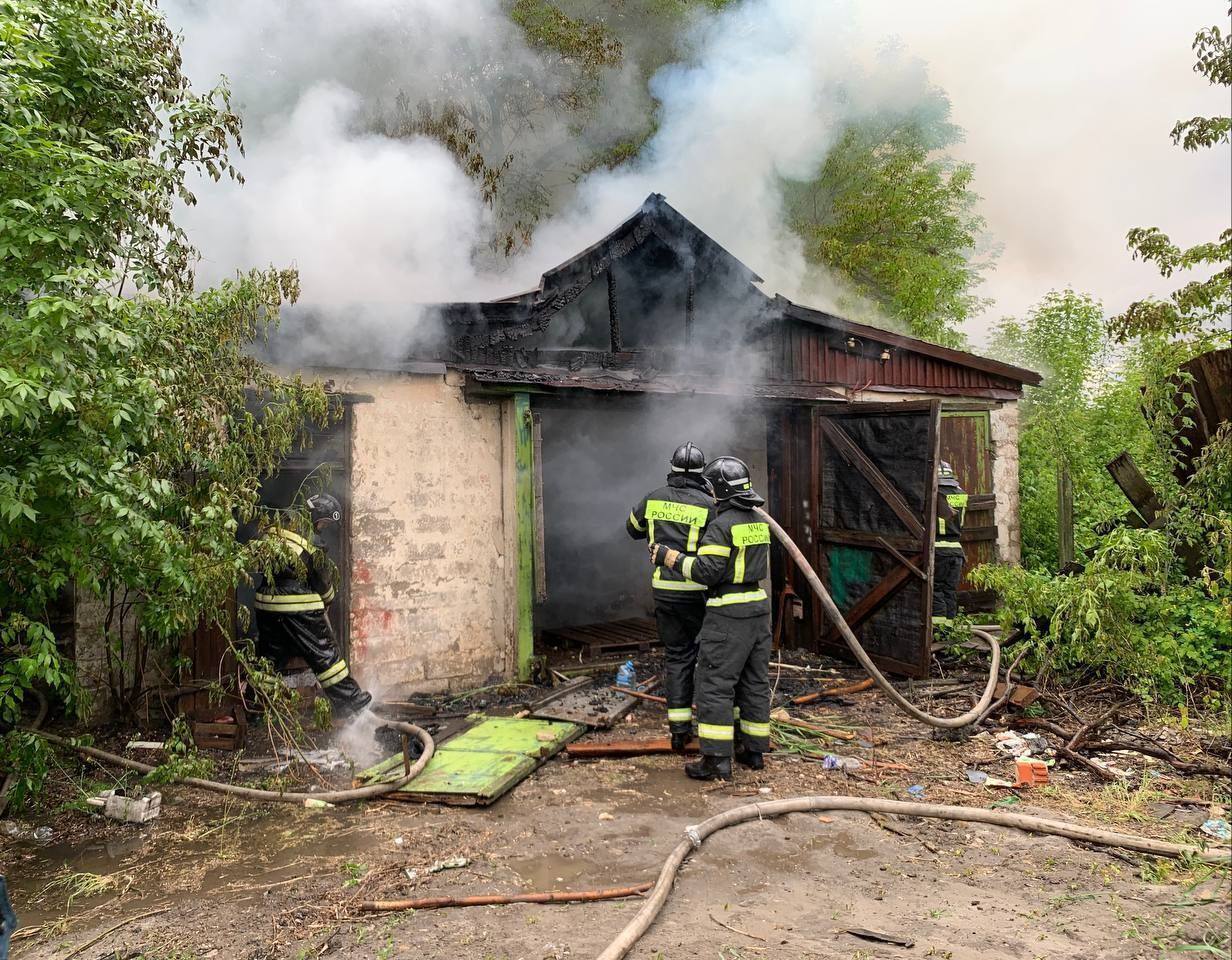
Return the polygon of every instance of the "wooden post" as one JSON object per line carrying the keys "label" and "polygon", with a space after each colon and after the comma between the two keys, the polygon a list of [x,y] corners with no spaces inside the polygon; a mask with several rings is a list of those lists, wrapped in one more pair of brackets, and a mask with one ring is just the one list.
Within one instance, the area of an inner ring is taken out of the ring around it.
{"label": "wooden post", "polygon": [[545,532],[543,494],[543,459],[541,415],[532,413],[532,423],[534,502],[534,546],[535,598],[536,602],[544,602],[547,598]]}
{"label": "wooden post", "polygon": [[1073,489],[1067,461],[1062,460],[1057,473],[1058,511],[1058,560],[1061,570],[1075,561],[1074,540]]}
{"label": "wooden post", "polygon": [[618,306],[616,282],[613,261],[609,266],[607,272],[607,287],[609,314],[611,350],[615,353],[623,352],[623,343]]}
{"label": "wooden post", "polygon": [[518,392],[514,394],[515,480],[517,618],[517,669],[519,681],[529,680],[534,652],[533,612],[535,591],[534,578],[534,534],[535,524],[533,432],[529,393]]}

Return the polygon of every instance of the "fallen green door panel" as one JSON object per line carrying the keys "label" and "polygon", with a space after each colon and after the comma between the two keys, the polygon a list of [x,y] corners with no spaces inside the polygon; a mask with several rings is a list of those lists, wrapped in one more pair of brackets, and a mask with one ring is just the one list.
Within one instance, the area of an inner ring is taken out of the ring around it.
{"label": "fallen green door panel", "polygon": [[[394,794],[395,798],[456,804],[485,805],[492,803],[581,733],[584,728],[577,724],[531,719],[507,718],[485,718],[469,730],[449,740],[436,752],[424,771],[409,784]],[[358,774],[359,782],[387,782],[401,777],[403,762],[400,753]]]}

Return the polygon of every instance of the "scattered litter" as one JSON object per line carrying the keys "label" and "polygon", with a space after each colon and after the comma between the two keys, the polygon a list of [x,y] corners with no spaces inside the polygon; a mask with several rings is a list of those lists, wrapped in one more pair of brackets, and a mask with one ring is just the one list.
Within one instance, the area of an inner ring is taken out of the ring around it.
{"label": "scattered litter", "polygon": [[628,660],[618,668],[616,676],[616,685],[620,687],[629,688],[634,688],[637,686],[636,679],[636,671],[635,666],[632,660]]}
{"label": "scattered litter", "polygon": [[40,843],[49,841],[54,835],[53,829],[48,826],[40,826],[32,830],[28,828],[23,827],[13,820],[0,821],[0,834],[14,840],[33,840]]}
{"label": "scattered litter", "polygon": [[601,821],[612,821],[616,818],[614,815],[608,812],[600,812],[597,818]]}
{"label": "scattered litter", "polygon": [[1201,825],[1200,829],[1203,833],[1222,841],[1232,840],[1232,829],[1227,820],[1220,818],[1213,818],[1207,820]]}
{"label": "scattered litter", "polygon": [[999,752],[1012,757],[1022,756],[1029,753],[1027,743],[1023,737],[1008,731],[1002,731],[995,735],[995,747]]}
{"label": "scattered litter", "polygon": [[409,868],[404,868],[404,874],[409,882],[415,882],[418,878],[419,874],[417,870]]}
{"label": "scattered litter", "polygon": [[165,749],[165,743],[162,741],[153,741],[131,740],[126,745],[126,749],[133,750],[160,750]]}
{"label": "scattered litter", "polygon": [[853,771],[859,769],[863,764],[859,759],[850,757],[844,757],[832,754],[826,754],[823,759],[823,769],[830,770],[834,769],[848,771]]}
{"label": "scattered litter", "polygon": [[1049,773],[1047,764],[1043,761],[1026,758],[1018,758],[1016,762],[1016,776],[1015,787],[1043,785],[1049,783]]}
{"label": "scattered litter", "polygon": [[31,835],[34,840],[41,843],[50,841],[54,835],[53,829],[49,826],[44,825],[38,827],[33,830]]}
{"label": "scattered litter", "polygon": [[762,787],[758,788],[758,793],[762,795],[767,795],[772,792],[772,788],[767,786]]}
{"label": "scattered litter", "polygon": [[921,785],[912,785],[907,789],[907,793],[914,799],[922,799],[925,794],[925,787]]}
{"label": "scattered litter", "polygon": [[294,765],[300,763],[313,767],[322,772],[332,772],[336,770],[349,768],[351,763],[342,751],[335,747],[321,750],[287,752],[276,757],[256,759],[252,761],[241,761],[241,766],[248,770],[254,770],[267,773],[278,774],[285,772]]}
{"label": "scattered litter", "polygon": [[398,849],[404,848],[406,842],[404,837],[400,836],[395,838],[393,842],[395,847]]}
{"label": "scattered litter", "polygon": [[1001,808],[1010,807],[1018,804],[1021,802],[1018,796],[1013,794],[1010,794],[994,802],[990,807]]}
{"label": "scattered litter", "polygon": [[1013,788],[1015,784],[1009,780],[993,777],[988,777],[983,784],[987,787]]}
{"label": "scattered litter", "polygon": [[988,781],[989,775],[983,771],[972,769],[965,770],[968,781],[975,785],[983,784]]}
{"label": "scattered litter", "polygon": [[334,804],[315,798],[304,798],[303,805],[306,809],[320,810],[332,808]]}
{"label": "scattered litter", "polygon": [[913,940],[898,935],[888,934],[861,928],[849,928],[845,932],[860,939],[900,946],[906,948],[911,948],[915,945]]}
{"label": "scattered litter", "polygon": [[833,819],[834,818],[822,815],[818,815],[817,818],[818,821],[825,824],[833,823]]}
{"label": "scattered litter", "polygon": [[458,856],[436,862],[428,868],[427,873],[434,874],[450,869],[464,868],[472,862],[469,858]]}
{"label": "scattered litter", "polygon": [[129,797],[123,789],[105,790],[94,797],[88,798],[86,802],[92,807],[100,809],[107,818],[122,822],[141,824],[159,817],[161,810],[161,793],[154,791],[147,794],[139,792]]}

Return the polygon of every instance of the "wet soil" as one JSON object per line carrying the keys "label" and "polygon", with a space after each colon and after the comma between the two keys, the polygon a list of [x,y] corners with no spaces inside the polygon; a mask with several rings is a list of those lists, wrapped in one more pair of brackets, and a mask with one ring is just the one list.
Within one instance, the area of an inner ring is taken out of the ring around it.
{"label": "wet soil", "polygon": [[[164,788],[163,816],[146,827],[125,826],[72,810],[55,820],[58,836],[49,846],[0,838],[0,855],[23,928],[12,948],[15,958],[367,958],[534,960],[594,957],[638,909],[638,899],[575,905],[515,905],[380,915],[359,914],[359,901],[384,898],[592,888],[650,881],[687,825],[755,798],[831,793],[908,798],[907,786],[923,785],[926,800],[983,806],[1018,795],[1014,811],[1043,813],[1170,839],[1187,838],[1225,795],[1223,784],[1150,775],[1141,763],[1128,785],[1102,786],[1083,773],[1056,771],[1050,787],[1017,792],[974,786],[965,778],[968,768],[1006,777],[1009,766],[986,741],[940,742],[893,713],[875,693],[822,707],[822,715],[860,731],[858,740],[835,749],[867,762],[854,776],[794,758],[773,758],[763,774],[740,772],[734,785],[697,784],[683,777],[677,757],[661,756],[582,762],[554,759],[489,809],[451,808],[387,801],[323,811],[243,803],[174,786]],[[776,958],[1155,958],[1186,944],[1228,943],[1228,872],[1177,866],[993,827],[836,813],[751,822],[717,833],[686,865],[661,917],[630,955],[641,960]],[[643,703],[626,724],[595,739],[661,736],[662,708]],[[911,949],[855,937],[855,927],[913,940]],[[96,890],[74,890],[67,879],[82,872],[104,878]],[[470,863],[431,874],[431,866],[454,856]],[[878,771],[867,763],[876,758],[910,768]]]}

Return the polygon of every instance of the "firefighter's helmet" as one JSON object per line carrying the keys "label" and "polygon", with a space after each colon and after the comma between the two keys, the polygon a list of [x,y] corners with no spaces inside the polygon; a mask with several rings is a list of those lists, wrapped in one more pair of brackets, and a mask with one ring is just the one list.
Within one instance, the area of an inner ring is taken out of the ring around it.
{"label": "firefighter's helmet", "polygon": [[746,506],[761,506],[765,500],[753,490],[748,467],[741,459],[728,456],[721,456],[712,461],[705,467],[703,476],[710,482],[716,500],[721,501],[732,500]]}
{"label": "firefighter's helmet", "polygon": [[683,444],[677,448],[670,460],[672,473],[701,474],[705,468],[706,462],[704,454],[698,446],[690,441]]}
{"label": "firefighter's helmet", "polygon": [[961,489],[955,472],[950,464],[945,461],[940,461],[938,476],[938,488]]}
{"label": "firefighter's helmet", "polygon": [[340,521],[342,509],[339,501],[332,495],[328,493],[317,493],[307,499],[306,503],[314,526],[323,521],[336,523]]}

